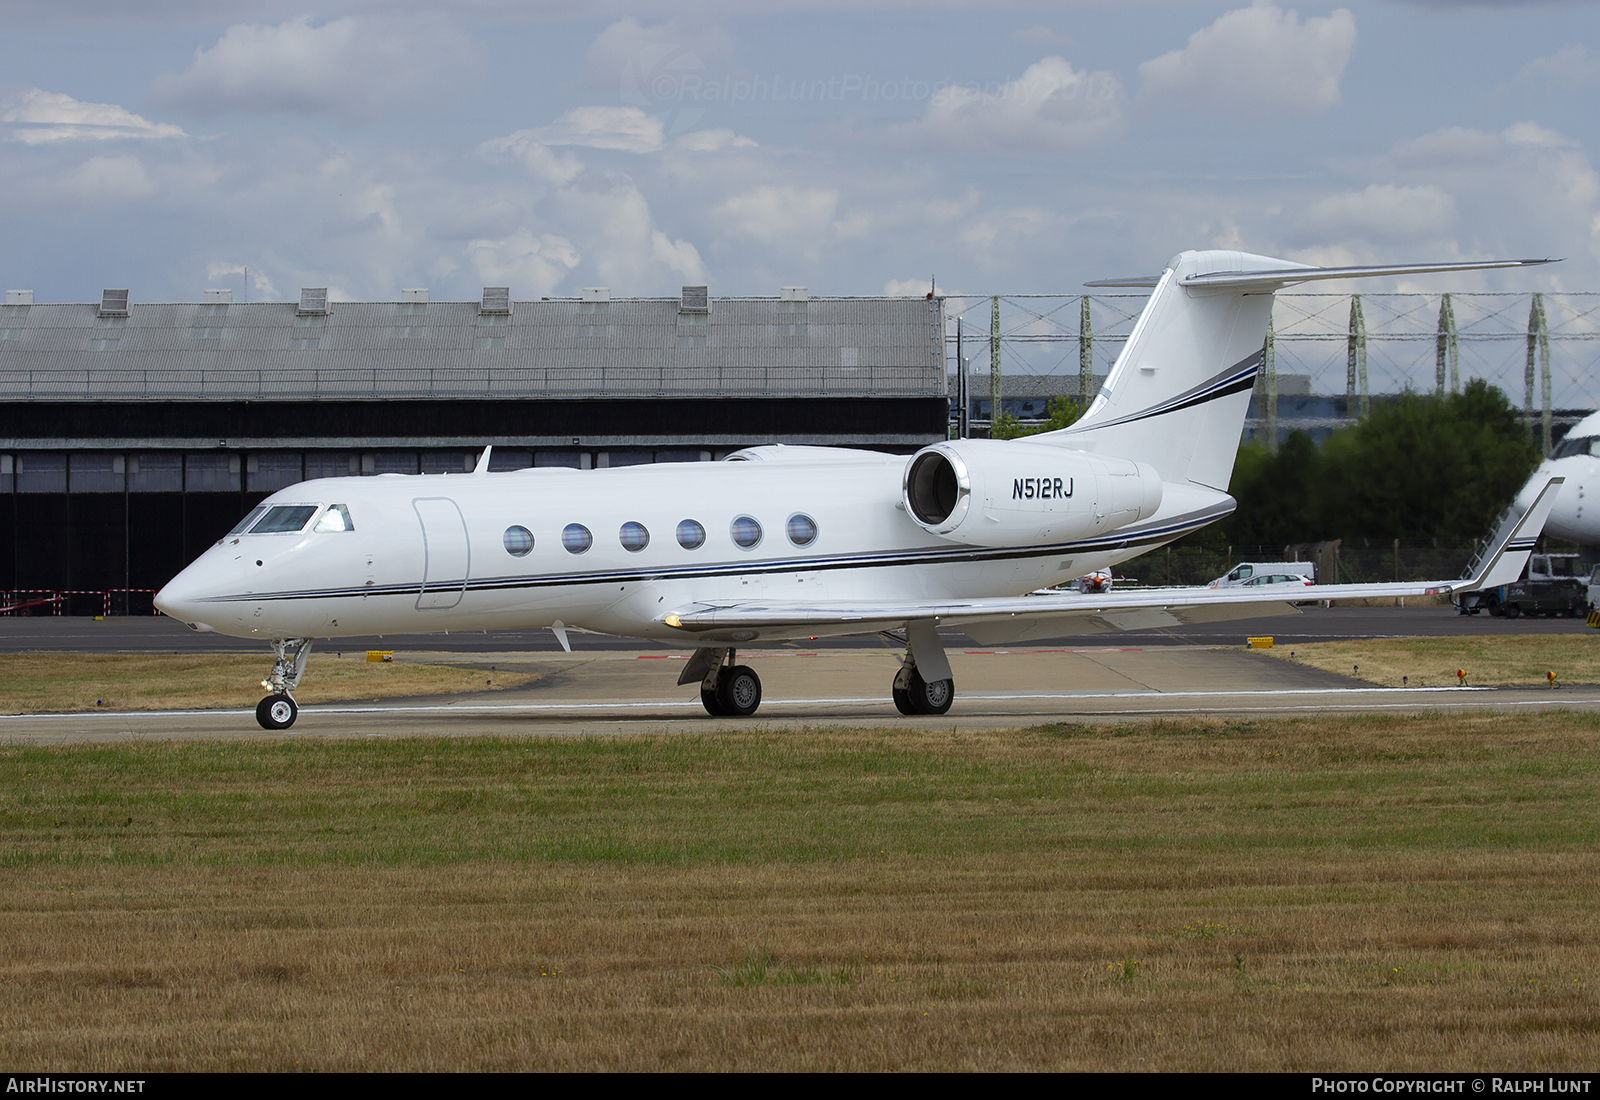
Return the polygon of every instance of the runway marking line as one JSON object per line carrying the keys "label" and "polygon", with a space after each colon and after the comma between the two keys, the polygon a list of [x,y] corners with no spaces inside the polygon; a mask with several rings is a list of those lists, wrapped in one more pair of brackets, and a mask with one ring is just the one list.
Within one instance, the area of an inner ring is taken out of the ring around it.
{"label": "runway marking line", "polygon": [[[1356,688],[1274,689],[1241,691],[1028,693],[972,694],[959,697],[964,703],[1045,700],[1064,701],[1235,698],[1324,696],[1475,695],[1509,690],[1491,687],[1440,686],[1409,688]],[[621,702],[567,702],[502,704],[336,705],[301,707],[303,713],[344,714],[431,712],[477,713],[662,709],[667,708],[695,709],[702,705],[695,699]],[[254,714],[253,709],[232,710],[187,710],[0,715],[0,721],[37,720],[77,721],[91,715],[98,718],[175,717]],[[810,707],[852,705],[877,705],[885,701],[878,697],[767,699],[768,706]],[[1504,705],[1549,705],[1557,700],[1547,698],[1538,700],[1503,700]],[[1600,700],[1569,694],[1561,698],[1596,704]],[[1363,706],[1396,707],[1410,704],[1372,701]],[[1249,708],[1233,707],[1220,709],[1316,709],[1309,705],[1302,707]],[[1500,705],[1476,702],[1470,705]]]}

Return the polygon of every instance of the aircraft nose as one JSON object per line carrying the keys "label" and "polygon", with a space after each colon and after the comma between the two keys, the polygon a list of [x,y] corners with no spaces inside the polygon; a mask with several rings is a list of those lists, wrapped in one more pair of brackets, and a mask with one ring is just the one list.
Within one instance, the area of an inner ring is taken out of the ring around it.
{"label": "aircraft nose", "polygon": [[207,605],[203,602],[204,596],[215,593],[209,591],[198,561],[186,568],[164,586],[154,597],[154,605],[163,614],[183,622],[195,630],[209,632],[214,628],[202,620]]}

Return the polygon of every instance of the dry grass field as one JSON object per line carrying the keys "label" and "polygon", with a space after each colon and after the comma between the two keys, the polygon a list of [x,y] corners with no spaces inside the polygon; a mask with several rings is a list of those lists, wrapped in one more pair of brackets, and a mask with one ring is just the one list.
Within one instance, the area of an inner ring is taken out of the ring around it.
{"label": "dry grass field", "polygon": [[1509,716],[1328,718],[1235,724],[1179,721],[975,732],[796,729],[678,737],[245,741],[0,747],[0,921],[0,1062],[19,1070],[872,1069],[1593,1070],[1600,1053],[1600,718],[1556,712]]}
{"label": "dry grass field", "polygon": [[1600,684],[1600,633],[1576,635],[1469,636],[1367,639],[1275,647],[1262,653],[1388,687],[1457,685],[1457,669],[1466,671],[1469,686],[1547,686],[1547,672],[1555,672],[1559,684]]}
{"label": "dry grass field", "polygon": [[[210,709],[254,706],[264,693],[259,683],[271,669],[271,657],[264,649],[261,655],[213,654],[188,655],[40,653],[0,654],[0,713],[52,713],[84,711]],[[315,652],[295,696],[301,704],[488,690],[514,686],[530,679],[530,674],[500,671],[488,674],[469,668],[405,662],[368,664],[364,659],[337,659]]]}

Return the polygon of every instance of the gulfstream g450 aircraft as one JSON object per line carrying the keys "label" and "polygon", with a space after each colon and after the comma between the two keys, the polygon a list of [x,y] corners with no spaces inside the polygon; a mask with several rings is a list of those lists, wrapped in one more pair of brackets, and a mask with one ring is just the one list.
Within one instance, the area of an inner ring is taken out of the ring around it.
{"label": "gulfstream g450 aircraft", "polygon": [[[985,643],[1290,612],[1284,594],[1252,588],[1025,594],[1141,555],[1229,514],[1236,504],[1226,493],[1276,290],[1305,280],[1521,266],[1531,261],[1332,269],[1229,251],[1182,252],[1156,277],[1092,284],[1151,286],[1154,291],[1105,384],[1083,419],[1066,429],[1015,441],[971,439],[935,443],[910,457],[813,447],[755,446],[718,463],[487,472],[487,450],[474,476],[402,475],[309,481],[274,494],[158,593],[157,607],[194,628],[270,641],[277,656],[257,716],[265,728],[286,729],[297,717],[293,697],[313,639],[450,630],[550,627],[564,646],[573,629],[696,646],[677,683],[696,684],[712,715],[749,715],[761,702],[760,679],[736,658],[736,647],[826,635],[888,633],[907,647],[890,692],[903,714],[940,714],[951,706],[955,685],[935,627],[951,623]],[[1296,588],[1292,599],[1405,595],[1491,583],[1508,568],[1518,573],[1553,495],[1549,488],[1474,577],[1464,582]]]}

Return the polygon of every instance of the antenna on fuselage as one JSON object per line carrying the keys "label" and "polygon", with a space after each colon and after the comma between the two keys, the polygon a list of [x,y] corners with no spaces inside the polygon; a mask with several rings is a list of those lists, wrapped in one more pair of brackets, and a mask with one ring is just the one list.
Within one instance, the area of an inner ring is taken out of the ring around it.
{"label": "antenna on fuselage", "polygon": [[473,471],[474,475],[483,475],[488,473],[490,457],[492,450],[492,445],[487,445],[484,449]]}

